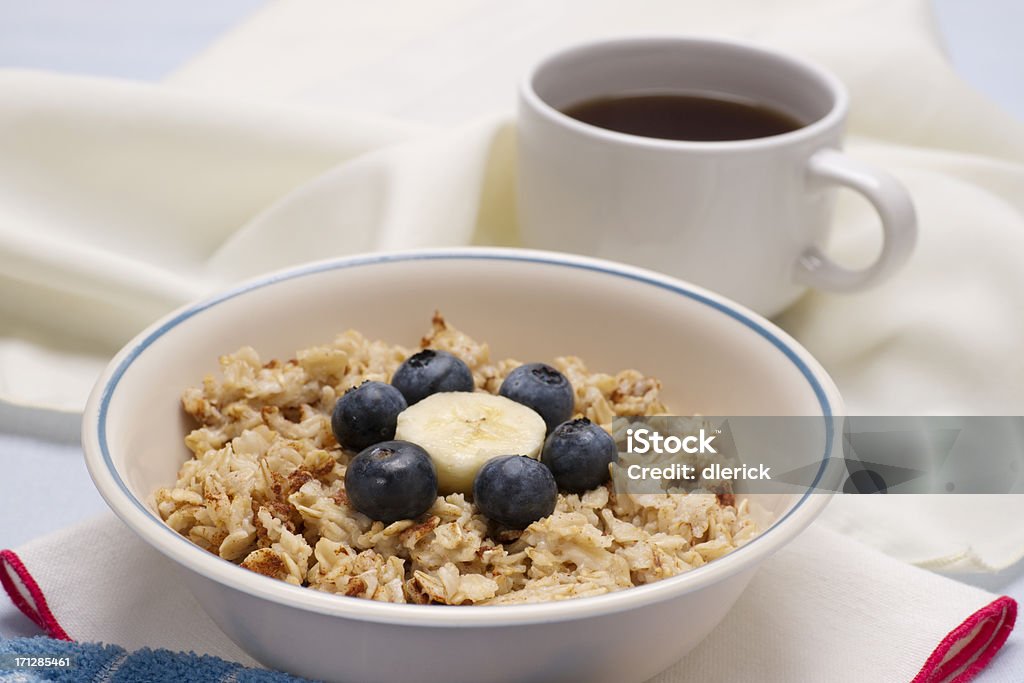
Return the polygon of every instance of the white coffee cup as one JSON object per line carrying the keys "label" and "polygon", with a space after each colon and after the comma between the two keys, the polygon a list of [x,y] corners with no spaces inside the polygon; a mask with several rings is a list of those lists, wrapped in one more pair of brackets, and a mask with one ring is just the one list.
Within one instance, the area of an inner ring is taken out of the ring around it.
{"label": "white coffee cup", "polygon": [[[679,37],[647,37],[594,42],[558,52],[530,70],[521,87],[518,126],[520,227],[525,246],[586,254],[632,263],[677,276],[729,296],[768,316],[792,303],[808,287],[853,292],[884,281],[906,261],[916,241],[916,215],[906,190],[891,175],[839,152],[848,105],[846,90],[837,78],[813,64],[776,51],[733,40]],[[702,142],[676,141],[622,133],[584,123],[560,111],[592,98],[652,92],[706,93],[745,98],[773,107],[807,124],[790,132],[754,139]],[[872,265],[859,270],[846,269],[826,256],[820,247],[829,232],[836,185],[856,190],[869,200],[882,219],[883,247]]]}

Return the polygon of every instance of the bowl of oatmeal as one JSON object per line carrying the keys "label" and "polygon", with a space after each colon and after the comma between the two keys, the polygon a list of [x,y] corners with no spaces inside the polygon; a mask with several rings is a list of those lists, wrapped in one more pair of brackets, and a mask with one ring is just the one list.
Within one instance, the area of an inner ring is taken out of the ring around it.
{"label": "bowl of oatmeal", "polygon": [[[91,397],[83,425],[83,442],[90,471],[103,497],[128,526],[183,570],[180,575],[215,622],[238,644],[266,665],[324,681],[512,681],[533,680],[644,681],[685,655],[724,617],[762,560],[797,535],[827,503],[827,495],[744,496],[721,490],[632,494],[617,490],[608,475],[617,453],[609,433],[614,419],[663,415],[840,415],[842,403],[833,383],[808,353],[770,323],[713,293],[650,272],[596,260],[523,250],[451,249],[361,256],[317,263],[258,279],[169,315],[132,341],[111,363]],[[833,442],[824,443],[821,477],[833,477]]]}

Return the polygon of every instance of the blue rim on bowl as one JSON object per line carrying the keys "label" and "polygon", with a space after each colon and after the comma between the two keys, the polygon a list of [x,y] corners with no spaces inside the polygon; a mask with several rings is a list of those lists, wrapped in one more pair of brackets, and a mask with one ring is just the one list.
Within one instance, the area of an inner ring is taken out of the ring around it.
{"label": "blue rim on bowl", "polygon": [[[634,608],[676,594],[695,590],[713,580],[712,573],[721,577],[752,566],[756,558],[774,552],[763,539],[780,537],[784,524],[802,514],[802,523],[790,526],[790,539],[812,521],[829,496],[815,493],[819,501],[814,511],[808,511],[813,490],[820,486],[834,457],[836,435],[833,418],[842,413],[841,400],[833,384],[827,389],[818,378],[829,376],[793,339],[758,315],[711,292],[650,271],[591,258],[521,249],[463,247],[370,254],[320,261],[256,278],[218,295],[175,311],[138,335],[110,362],[90,396],[83,418],[82,437],[88,469],[102,496],[122,521],[166,555],[208,578],[266,599],[320,613],[379,622],[448,626],[477,624],[493,626],[570,619]],[[448,606],[393,604],[314,591],[253,573],[203,550],[167,526],[158,516],[133,494],[113,464],[107,440],[108,407],[121,379],[138,357],[159,338],[194,315],[246,293],[280,282],[328,271],[404,260],[470,260],[513,261],[586,270],[627,279],[664,289],[706,305],[736,320],[770,342],[799,370],[814,392],[826,425],[826,448],[812,486],[783,516],[750,542],[712,563],[654,583],[596,596],[533,604],[492,606]]]}

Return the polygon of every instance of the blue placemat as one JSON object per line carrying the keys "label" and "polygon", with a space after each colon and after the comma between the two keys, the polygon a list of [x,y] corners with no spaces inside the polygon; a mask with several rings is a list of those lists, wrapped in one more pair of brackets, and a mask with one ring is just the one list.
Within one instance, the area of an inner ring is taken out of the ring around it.
{"label": "blue placemat", "polygon": [[175,683],[182,681],[197,683],[302,683],[307,680],[282,673],[250,668],[212,656],[145,648],[130,652],[119,646],[61,641],[43,637],[0,640],[0,683],[26,683],[47,682],[70,683],[84,681],[95,683]]}

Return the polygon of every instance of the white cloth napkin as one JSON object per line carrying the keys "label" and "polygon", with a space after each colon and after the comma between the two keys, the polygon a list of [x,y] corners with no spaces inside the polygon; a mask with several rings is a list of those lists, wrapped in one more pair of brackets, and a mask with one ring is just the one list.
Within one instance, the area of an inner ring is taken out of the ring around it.
{"label": "white cloth napkin", "polygon": [[[1000,647],[1011,629],[1017,606],[1012,601],[909,566],[816,525],[765,563],[723,623],[687,657],[652,681],[658,683],[756,681],[771,683],[826,680],[832,683],[859,683],[865,681],[910,681],[928,683],[961,680],[966,670],[978,671]],[[180,582],[169,561],[142,543],[116,519],[107,515],[32,542],[17,550],[17,560],[0,554],[0,570],[40,619],[59,626],[71,639],[103,640],[131,649],[146,646],[206,653],[252,665],[253,661],[218,629]]]}
{"label": "white cloth napkin", "polygon": [[[924,0],[881,3],[868,0],[709,3],[696,0],[644,0],[625,7],[610,0],[504,3],[455,0],[374,4],[320,0],[275,3],[173,79],[174,89],[10,71],[0,73],[0,392],[6,401],[77,411],[105,359],[142,326],[179,303],[250,274],[314,258],[396,246],[515,242],[513,129],[507,122],[516,79],[527,63],[547,50],[581,38],[642,31],[732,34],[795,51],[836,70],[853,94],[849,151],[891,170],[909,186],[921,217],[921,244],[905,271],[881,288],[853,296],[810,294],[779,319],[834,374],[852,413],[1023,413],[1024,356],[1019,350],[1024,331],[1024,127],[958,80],[936,42]],[[1020,556],[1024,541],[1020,502],[992,498],[973,504],[974,525],[956,524],[957,510],[938,502],[927,510],[908,496],[889,502],[884,536],[866,498],[843,497],[828,515],[833,524],[909,561],[955,569],[1000,568]],[[876,220],[862,204],[841,201],[834,251],[841,260],[858,260],[871,250]],[[492,110],[505,113],[437,131],[393,121],[395,117],[447,123]],[[346,107],[318,111],[262,101],[275,98]]]}

